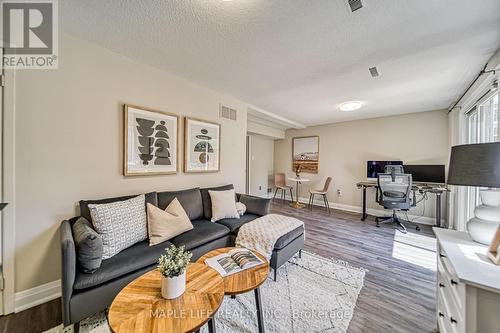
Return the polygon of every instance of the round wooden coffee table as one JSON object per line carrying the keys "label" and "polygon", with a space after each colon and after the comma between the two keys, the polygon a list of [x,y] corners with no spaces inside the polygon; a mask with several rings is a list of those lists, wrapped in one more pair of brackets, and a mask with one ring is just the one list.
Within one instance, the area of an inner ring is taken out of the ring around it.
{"label": "round wooden coffee table", "polygon": [[156,269],[144,274],[127,285],[115,298],[110,308],[108,318],[109,324],[112,330],[117,333],[136,332],[194,332],[209,321],[209,332],[215,332],[215,326],[213,316],[222,303],[224,295],[224,281],[218,272],[205,265],[193,263],[188,265],[186,277],[186,292],[176,299],[168,300],[161,297],[161,273]]}
{"label": "round wooden coffee table", "polygon": [[[254,290],[257,310],[257,315],[259,332],[264,332],[264,328],[262,310],[260,290],[259,288],[267,279],[269,272],[269,262],[265,257],[256,251],[251,251],[255,254],[265,263],[246,270],[223,277],[224,283],[224,291],[226,295],[234,296]],[[222,248],[211,251],[199,258],[196,262],[200,264],[205,264],[205,260],[220,254],[226,253],[236,247],[225,247],[227,248]]]}

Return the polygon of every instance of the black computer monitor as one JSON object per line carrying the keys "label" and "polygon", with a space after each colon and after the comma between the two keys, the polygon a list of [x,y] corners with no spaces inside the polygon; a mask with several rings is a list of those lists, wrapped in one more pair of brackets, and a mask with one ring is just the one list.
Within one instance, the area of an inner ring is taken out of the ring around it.
{"label": "black computer monitor", "polygon": [[402,167],[404,168],[404,172],[408,174],[412,174],[412,182],[431,183],[445,183],[445,165],[406,165],[406,164]]}
{"label": "black computer monitor", "polygon": [[384,173],[384,169],[386,165],[403,165],[403,161],[367,161],[367,178],[370,179],[375,179],[378,177],[378,173]]}

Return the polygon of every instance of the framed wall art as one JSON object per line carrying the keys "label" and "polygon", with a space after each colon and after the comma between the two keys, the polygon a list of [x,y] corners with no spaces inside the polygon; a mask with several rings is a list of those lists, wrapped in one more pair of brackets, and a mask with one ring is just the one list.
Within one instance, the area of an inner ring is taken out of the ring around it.
{"label": "framed wall art", "polygon": [[296,172],[299,168],[299,172],[312,173],[318,173],[319,161],[319,136],[309,136],[305,137],[297,137],[293,138],[292,145],[292,170]]}
{"label": "framed wall art", "polygon": [[184,172],[188,173],[211,172],[218,172],[220,169],[220,124],[193,118],[185,117],[184,122]]}
{"label": "framed wall art", "polygon": [[178,169],[179,133],[179,116],[174,114],[169,113],[126,104],[124,107],[124,176],[173,174],[177,173]]}

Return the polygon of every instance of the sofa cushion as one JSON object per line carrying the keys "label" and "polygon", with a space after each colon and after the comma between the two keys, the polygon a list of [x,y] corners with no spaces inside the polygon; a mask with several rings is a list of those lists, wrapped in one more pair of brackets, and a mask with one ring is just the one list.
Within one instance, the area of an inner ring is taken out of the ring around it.
{"label": "sofa cushion", "polygon": [[[211,210],[212,204],[211,199],[208,190],[215,191],[222,191],[234,189],[234,186],[231,184],[228,185],[225,185],[216,187],[200,189],[201,194],[203,203],[203,211],[205,219],[210,220],[212,217],[212,208]],[[235,200],[236,202],[236,197]]]}
{"label": "sofa cushion", "polygon": [[102,204],[88,204],[90,210],[93,224],[95,229],[102,238],[103,246],[103,259],[108,259],[125,249],[137,243],[147,239],[147,215],[144,209],[145,203],[145,195],[141,195],[124,201]]}
{"label": "sofa cushion", "polygon": [[246,205],[241,202],[236,202],[236,207],[239,215],[242,216],[245,214],[246,210]]}
{"label": "sofa cushion", "polygon": [[[103,204],[110,203],[127,200],[138,196],[136,195],[130,195],[128,196],[117,197],[95,200],[82,200],[79,202],[80,210],[80,215],[87,219],[88,221],[92,220],[89,208],[88,207],[89,204]],[[145,202],[150,203],[158,207],[157,197],[157,193],[155,192],[145,193]],[[144,209],[146,212],[146,204]]]}
{"label": "sofa cushion", "polygon": [[239,229],[242,225],[255,219],[259,217],[260,216],[253,214],[247,213],[243,215],[238,219],[230,218],[232,219],[223,219],[216,222],[217,223],[221,224],[229,228],[231,234],[236,235]]}
{"label": "sofa cushion", "polygon": [[158,202],[158,207],[163,210],[176,198],[177,198],[191,220],[195,220],[203,217],[203,209],[202,196],[199,188],[194,188],[192,189],[176,191],[157,192]]}
{"label": "sofa cushion", "polygon": [[246,212],[254,214],[261,216],[267,215],[269,213],[270,199],[263,198],[242,194],[238,200],[246,206]]}
{"label": "sofa cushion", "polygon": [[87,273],[92,273],[100,267],[102,261],[103,251],[103,242],[100,236],[93,228],[91,222],[81,216],[72,226],[73,235],[78,261],[82,270]]}
{"label": "sofa cushion", "polygon": [[211,214],[212,212],[211,222],[215,222],[222,219],[227,218],[240,218],[240,214],[239,214],[237,209],[235,200],[236,196],[234,189],[223,191],[216,191],[208,190],[212,204],[211,207]]}
{"label": "sofa cushion", "polygon": [[187,251],[189,250],[227,235],[229,234],[229,229],[221,224],[213,223],[206,220],[201,219],[192,221],[194,228],[184,233],[169,240],[171,242],[177,246],[185,245]]}
{"label": "sofa cushion", "polygon": [[177,199],[174,199],[167,207],[164,211],[157,207],[147,203],[148,230],[150,245],[151,246],[161,243],[185,232],[192,229],[193,226],[187,214]]}
{"label": "sofa cushion", "polygon": [[145,240],[126,249],[109,259],[103,260],[100,268],[96,270],[93,274],[87,274],[78,269],[75,278],[74,289],[84,289],[93,287],[120,277],[156,263],[160,255],[163,254],[164,250],[172,244],[168,241],[153,246],[149,246],[149,241]]}
{"label": "sofa cushion", "polygon": [[302,235],[303,235],[304,231],[304,226],[300,226],[282,236],[276,241],[274,248],[278,250],[283,248],[293,241],[293,240]]}

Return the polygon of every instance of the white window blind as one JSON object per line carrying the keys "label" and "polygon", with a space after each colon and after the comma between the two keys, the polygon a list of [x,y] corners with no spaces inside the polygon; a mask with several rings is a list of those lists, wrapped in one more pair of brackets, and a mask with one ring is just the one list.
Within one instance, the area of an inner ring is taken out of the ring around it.
{"label": "white window blind", "polygon": [[[466,113],[467,135],[467,143],[471,144],[480,143],[484,143],[500,141],[500,131],[499,122],[500,114],[498,104],[499,95],[497,91],[489,93],[479,100],[475,106],[470,111]],[[479,192],[479,188],[475,187],[468,187],[466,193],[466,199],[465,206],[467,219],[471,218],[474,214],[474,208],[480,203]],[[456,226],[456,229],[461,231],[465,230],[465,224]]]}

